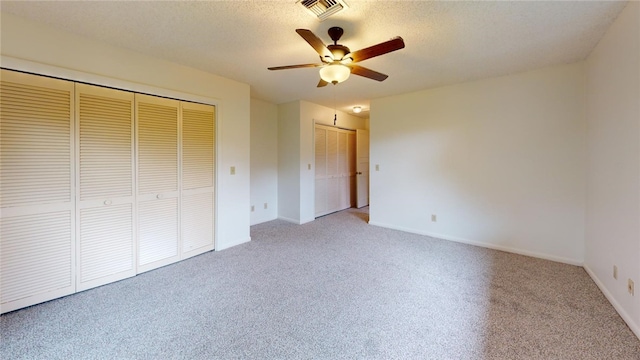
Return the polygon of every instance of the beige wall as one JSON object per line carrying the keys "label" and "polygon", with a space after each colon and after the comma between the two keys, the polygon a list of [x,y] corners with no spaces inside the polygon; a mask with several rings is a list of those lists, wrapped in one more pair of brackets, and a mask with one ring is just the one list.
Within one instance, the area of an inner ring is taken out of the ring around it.
{"label": "beige wall", "polygon": [[[523,73],[373,100],[371,104],[370,133],[371,137],[370,218],[372,224],[580,265],[584,258],[585,167],[585,151],[586,129],[584,110],[585,91],[583,63],[541,69]],[[431,214],[436,215],[437,222],[431,222]]]}
{"label": "beige wall", "polygon": [[[217,105],[217,194],[216,249],[220,250],[249,240],[250,158],[249,150],[250,134],[250,98],[248,85],[191,68],[146,56],[129,50],[115,47],[20,18],[6,13],[1,13],[1,61],[3,67],[85,82],[158,95],[203,102]],[[230,166],[236,166],[236,175],[230,175]]]}
{"label": "beige wall", "polygon": [[278,105],[278,217],[284,220],[296,223],[300,223],[300,117],[300,103],[297,101]]}
{"label": "beige wall", "polygon": [[[251,205],[254,209],[251,213],[251,225],[276,219],[278,215],[278,176],[277,172],[278,156],[278,109],[277,105],[251,98],[251,172]],[[267,202],[267,209],[263,208]]]}
{"label": "beige wall", "polygon": [[[630,2],[610,28],[587,60],[587,95],[588,145],[586,253],[584,266],[639,338],[640,336],[640,2]],[[629,277],[635,281],[635,296],[631,296],[626,289]],[[613,278],[613,265],[618,267],[618,280]]]}

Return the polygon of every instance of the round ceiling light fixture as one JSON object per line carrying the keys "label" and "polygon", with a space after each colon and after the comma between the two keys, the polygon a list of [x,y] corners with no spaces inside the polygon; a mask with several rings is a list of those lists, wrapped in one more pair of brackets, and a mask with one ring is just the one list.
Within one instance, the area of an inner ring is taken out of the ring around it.
{"label": "round ceiling light fixture", "polygon": [[334,63],[329,65],[325,66],[320,69],[320,75],[321,79],[329,83],[336,84],[344,81],[348,79],[350,74],[350,68],[345,65],[338,63]]}
{"label": "round ceiling light fixture", "polygon": [[362,107],[360,106],[354,106],[353,108],[353,112],[356,113],[356,114],[361,112],[362,111]]}

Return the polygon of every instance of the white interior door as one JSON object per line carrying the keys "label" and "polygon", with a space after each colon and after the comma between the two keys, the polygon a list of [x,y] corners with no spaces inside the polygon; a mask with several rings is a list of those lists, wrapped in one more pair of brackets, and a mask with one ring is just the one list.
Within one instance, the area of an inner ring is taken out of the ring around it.
{"label": "white interior door", "polygon": [[179,209],[179,138],[178,134],[179,102],[175,100],[136,94],[138,174],[137,190],[138,196],[138,272],[144,272],[179,260],[179,227],[178,223]]}
{"label": "white interior door", "polygon": [[356,206],[359,208],[369,205],[369,130],[362,130],[358,129],[356,132],[356,152],[357,164],[356,177],[357,197]]}
{"label": "white interior door", "polygon": [[78,291],[105,284],[135,275],[134,198],[134,93],[83,84],[76,84],[77,139],[78,169],[76,176],[78,205],[77,209],[78,259],[77,286]]}

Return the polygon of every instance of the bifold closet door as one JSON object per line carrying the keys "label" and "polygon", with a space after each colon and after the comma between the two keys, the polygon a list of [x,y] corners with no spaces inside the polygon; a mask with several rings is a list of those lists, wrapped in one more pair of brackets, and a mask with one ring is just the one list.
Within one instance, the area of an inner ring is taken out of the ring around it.
{"label": "bifold closet door", "polygon": [[315,216],[321,216],[327,213],[327,171],[326,167],[327,157],[326,141],[327,137],[327,129],[316,126],[315,129]]}
{"label": "bifold closet door", "polygon": [[338,131],[332,129],[327,131],[327,212],[330,213],[340,210],[340,187],[339,170],[338,135]]}
{"label": "bifold closet door", "polygon": [[315,216],[317,217],[348,208],[352,206],[354,198],[353,189],[355,185],[355,132],[321,125],[315,125]]}
{"label": "bifold closet door", "polygon": [[78,168],[76,181],[78,205],[77,215],[78,253],[77,291],[79,291],[111,282],[135,275],[134,196],[134,164],[133,160],[134,148],[134,93],[81,84],[76,84],[77,134],[78,144],[77,148]]}
{"label": "bifold closet door", "polygon": [[338,178],[339,196],[338,207],[340,210],[348,208],[351,206],[350,196],[351,198],[350,187],[349,157],[348,148],[348,138],[349,134],[345,132],[338,132]]}
{"label": "bifold closet door", "polygon": [[0,287],[0,312],[6,312],[73,293],[75,289],[75,227],[73,125],[74,112],[73,99],[74,83],[66,81],[1,70],[0,75]]}
{"label": "bifold closet door", "polygon": [[179,153],[179,102],[175,100],[136,94],[137,144],[137,156],[138,238],[138,272],[144,272],[179,260]]}
{"label": "bifold closet door", "polygon": [[215,110],[213,106],[191,103],[181,102],[182,116],[182,165],[181,222],[181,238],[182,242],[181,259],[192,256],[214,249],[214,156],[215,126]]}

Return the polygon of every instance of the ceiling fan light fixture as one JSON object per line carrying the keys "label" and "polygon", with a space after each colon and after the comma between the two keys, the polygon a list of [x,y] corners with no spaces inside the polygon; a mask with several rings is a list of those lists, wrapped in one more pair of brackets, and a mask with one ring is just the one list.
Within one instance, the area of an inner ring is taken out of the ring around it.
{"label": "ceiling fan light fixture", "polygon": [[353,112],[356,113],[356,114],[361,112],[362,111],[362,107],[360,106],[354,106],[353,108]]}
{"label": "ceiling fan light fixture", "polygon": [[348,66],[341,64],[330,64],[320,69],[320,75],[321,79],[329,83],[336,84],[344,81],[348,79],[351,72],[350,68]]}

